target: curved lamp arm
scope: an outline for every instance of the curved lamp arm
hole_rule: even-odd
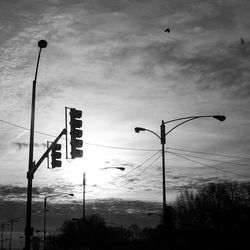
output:
[[[169,134],[171,132],[176,128],[182,125],[183,124],[188,122],[199,118],[200,117],[194,117],[196,118],[192,118],[180,123],[168,131],[165,135],[165,136]]]
[[[162,138],[158,135],[158,134],[151,130],[145,128],[139,127],[137,127],[133,129],[136,131],[134,132],[139,133],[141,131],[146,131],[150,132],[156,136],[160,139]]]
[[[223,115],[202,115],[200,116],[194,116],[184,117],[176,119],[170,120],[163,123],[165,124],[181,120],[192,119],[190,120],[200,118],[212,117],[222,122],[223,121],[227,118]]]

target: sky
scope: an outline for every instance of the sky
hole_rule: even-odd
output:
[[[43,38],[48,42],[48,47],[42,50],[37,80],[36,98],[35,135],[34,160],[38,160],[46,149],[46,141],[53,141],[65,126],[65,107],[75,108],[83,111],[83,159],[63,160],[62,168],[48,169],[45,161],[38,169],[33,180],[34,192],[34,201],[42,201],[44,195],[57,195],[69,203],[69,198],[60,194],[75,193],[74,199],[80,202],[82,198],[82,176],[86,173],[86,200],[115,199],[162,202],[162,168],[159,139],[147,131],[136,134],[133,127],[143,127],[153,131],[159,135],[161,122],[188,116],[207,115],[224,115],[228,118],[223,122],[210,118],[201,118],[178,127],[167,136],[166,149],[166,181],[167,201],[173,201],[177,193],[186,188],[195,188],[212,181],[249,181],[250,119],[250,59],[250,23],[249,19],[250,5],[249,0],[192,0],[188,1],[180,0],[108,0],[1,0],[0,5],[0,151],[0,201],[18,201],[26,199],[31,103],[31,94],[39,48],[36,43]],[[61,138],[63,154],[65,157],[65,138]],[[167,131],[179,123],[166,124]],[[114,167],[126,167],[123,172]],[[170,32],[164,32],[169,27]]]

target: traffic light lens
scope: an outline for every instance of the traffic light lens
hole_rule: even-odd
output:
[[[76,158],[81,158],[83,155],[83,151],[78,149],[77,149],[73,151],[72,150],[71,155],[73,159]]]
[[[61,167],[62,166],[62,162],[60,161],[54,160],[56,161],[52,161],[52,168]]]
[[[55,151],[59,150],[58,151],[61,150],[61,144],[56,144],[54,148],[54,150],[57,150]]]
[[[81,110],[71,109],[70,114],[70,116],[75,118],[76,119],[80,119],[82,116],[82,111]]]
[[[70,123],[73,128],[81,128],[82,126],[82,121],[80,120],[73,120],[75,121],[71,121],[71,123]]]

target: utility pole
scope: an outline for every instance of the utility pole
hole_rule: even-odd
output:
[[[84,171],[83,176],[83,209],[82,207],[83,211],[81,212],[83,212],[82,217],[84,221],[86,217],[85,214],[85,192],[86,180],[86,176]]]

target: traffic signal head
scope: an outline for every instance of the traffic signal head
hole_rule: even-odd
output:
[[[80,138],[82,137],[82,132],[81,128],[82,126],[82,122],[80,119],[82,116],[82,112],[81,110],[77,110],[73,108],[71,108],[70,111],[70,124],[71,130],[70,134],[71,140],[71,155],[72,159],[77,158],[79,158],[83,156],[83,151],[78,148],[81,148],[83,146],[83,142]]]
[[[52,150],[51,153],[51,162],[52,168],[61,167],[62,164],[61,159],[60,161],[62,155],[61,152],[59,152],[61,149],[61,144],[55,144],[55,145]]]

